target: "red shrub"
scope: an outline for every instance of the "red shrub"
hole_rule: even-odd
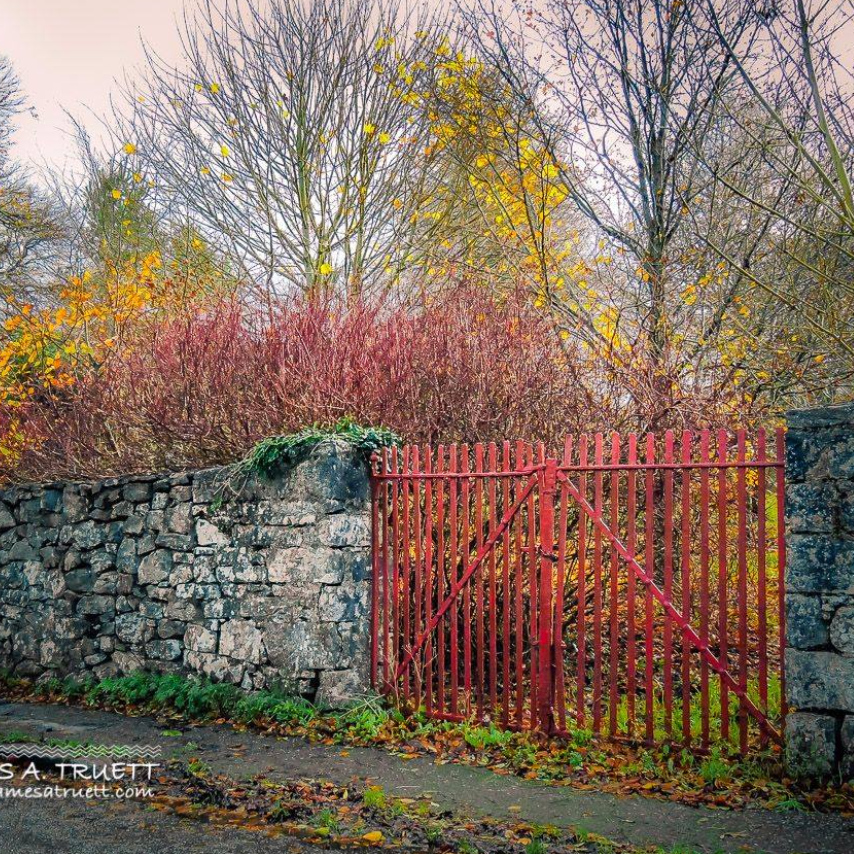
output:
[[[224,305],[217,311],[138,329],[134,340],[93,375],[64,396],[35,400],[20,416],[28,450],[2,474],[13,479],[82,476],[219,464],[239,458],[261,437],[296,430],[309,423],[330,423],[347,414],[363,423],[388,425],[412,442],[521,438],[557,442],[565,433],[598,425],[617,426],[617,412],[606,409],[602,400],[613,400],[601,379],[581,371],[579,354],[521,299],[496,300],[480,288],[461,288],[416,308],[364,303],[349,307],[299,300],[283,305],[272,320],[258,328],[238,306]]]

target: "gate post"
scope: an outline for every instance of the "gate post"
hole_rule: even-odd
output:
[[[789,412],[786,442],[786,515],[788,556],[786,574],[786,646],[785,659],[786,693],[791,710],[786,719],[786,758],[790,774],[809,777],[854,778],[854,580],[854,404]]]
[[[540,514],[539,547],[540,564],[539,571],[539,601],[538,610],[539,618],[538,647],[539,665],[537,707],[537,722],[540,729],[548,733],[553,729],[552,650],[553,643],[552,580],[555,560],[554,549],[554,503],[557,475],[557,459],[548,458],[540,475]]]

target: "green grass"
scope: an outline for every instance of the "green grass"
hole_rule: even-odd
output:
[[[54,696],[95,706],[112,706],[129,705],[151,710],[171,710],[189,718],[203,720],[220,717],[225,717],[240,723],[252,723],[262,719],[275,721],[283,725],[305,724],[318,715],[317,709],[305,700],[291,696],[281,691],[269,690],[248,694],[234,685],[212,682],[205,678],[187,677],[175,674],[160,674],[138,671],[127,676],[103,679],[99,682],[51,679],[35,688],[37,696]]]
[[[722,744],[720,737],[723,705],[719,678],[710,673],[708,698],[710,738],[714,743]],[[767,688],[768,698],[768,718],[772,724],[779,727],[781,716],[781,683],[779,678],[769,675]],[[656,742],[665,743],[668,739],[666,724],[663,690],[659,689],[655,694],[653,708],[654,735]],[[690,731],[692,740],[695,744],[699,743],[702,733],[702,708],[700,691],[695,689],[691,695],[689,706]],[[727,695],[727,705],[729,713],[729,746],[733,751],[737,750],[739,731],[739,699],[733,692],[729,691]],[[674,688],[672,719],[674,739],[679,740],[683,737],[682,724],[682,696],[678,688]],[[623,694],[617,707],[617,733],[628,733],[628,698]],[[645,726],[645,707],[643,698],[637,698],[635,713],[635,733],[642,733]],[[758,679],[748,680],[747,695],[757,707],[761,708]],[[748,714],[748,727],[752,741],[758,741],[759,728],[755,720]],[[605,713],[602,726],[603,732],[608,732],[609,720]]]
[[[0,744],[16,744],[33,743],[37,741],[37,739],[30,735],[20,731],[13,730],[7,733],[0,733]]]
[[[191,758],[187,764],[187,769],[188,773],[195,777],[202,778],[208,777],[211,773],[211,769],[209,765],[203,761],[196,758]]]
[[[371,786],[366,788],[363,794],[363,803],[366,808],[381,810],[385,809],[387,801],[383,788],[380,786]]]
[[[511,741],[513,736],[512,732],[496,728],[493,723],[486,726],[463,722],[461,729],[463,737],[467,744],[474,749],[481,750],[491,747],[504,747]]]
[[[314,825],[319,828],[322,828],[331,832],[337,832],[339,828],[339,823],[336,815],[330,808],[323,808],[314,818]]]

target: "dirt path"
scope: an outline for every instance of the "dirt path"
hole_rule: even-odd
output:
[[[343,784],[357,777],[382,786],[389,794],[404,797],[430,793],[439,806],[462,813],[581,828],[617,842],[641,846],[684,847],[706,852],[751,850],[771,854],[849,854],[854,851],[854,821],[833,816],[770,812],[766,810],[729,811],[690,807],[663,801],[560,788],[494,774],[488,770],[450,764],[441,765],[424,756],[405,761],[382,749],[326,747],[291,739],[280,739],[219,726],[186,727],[179,737],[163,736],[164,728],[151,718],[130,718],[117,714],[58,706],[11,703],[0,705],[0,740],[14,731],[38,738],[87,740],[101,744],[159,744],[166,755],[198,756],[216,772],[241,780],[261,774],[272,779],[322,779]]]

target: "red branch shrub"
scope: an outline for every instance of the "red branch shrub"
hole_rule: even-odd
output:
[[[390,426],[409,441],[427,442],[516,438],[560,442],[565,433],[598,425],[617,426],[616,414],[603,407],[604,385],[586,369],[572,342],[563,341],[546,320],[520,298],[495,299],[484,290],[463,288],[416,308],[362,303],[351,306],[300,300],[283,304],[271,320],[259,328],[235,305],[137,329],[135,338],[97,371],[62,395],[44,396],[18,412],[26,450],[0,474],[11,480],[88,476],[222,464],[239,458],[261,437],[293,431],[312,423],[332,423],[346,414],[363,423]]]

